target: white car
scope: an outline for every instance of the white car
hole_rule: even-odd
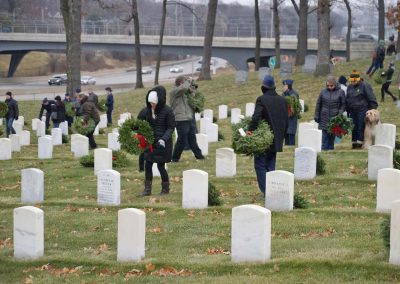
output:
[[[169,71],[172,73],[179,73],[184,71],[184,68],[182,66],[178,65],[175,65],[171,67]]]
[[[152,72],[152,68],[150,67],[142,67],[142,74],[151,74]]]
[[[81,79],[81,84],[84,85],[95,85],[96,83],[96,79],[94,77],[90,76],[82,76]]]

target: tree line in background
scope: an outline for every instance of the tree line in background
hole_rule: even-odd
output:
[[[154,25],[160,27],[159,33],[160,37],[157,58],[155,84],[158,84],[158,79],[162,50],[164,31],[167,19],[167,5],[174,5],[175,11],[179,5],[181,11],[186,11],[181,14],[197,20],[206,18],[205,23],[203,58],[203,67],[200,74],[199,80],[210,80],[210,63],[215,26],[223,24],[229,16],[234,16],[236,13],[226,13],[225,8],[235,11],[237,7],[244,8],[238,4],[230,5],[218,4],[218,0],[208,0],[208,5],[206,11],[203,5],[190,5],[184,2],[169,0],[162,0],[161,6],[154,1],[134,0],[93,0],[89,1],[75,0],[59,0],[59,7],[64,23],[67,42],[66,47],[68,83],[67,92],[74,94],[73,90],[80,86],[81,44],[81,22],[83,17],[94,18],[93,14],[88,13],[97,5],[103,11],[97,15],[107,18],[118,17],[119,20],[133,25],[135,42],[136,74],[136,88],[143,88],[140,43],[140,22],[142,13],[138,9],[157,4],[158,9],[144,9],[146,13],[145,22],[151,20]],[[346,59],[350,60],[350,49],[351,31],[353,27],[352,9],[357,9],[368,3],[374,5],[378,12],[378,29],[379,39],[384,39],[385,15],[390,25],[399,28],[400,24],[400,4],[389,8],[385,14],[384,0],[366,0],[362,1],[336,0],[289,0],[295,12],[290,14],[288,5],[284,6],[285,0],[271,0],[270,17],[272,17],[273,33],[275,40],[275,54],[277,61],[276,68],[280,68],[280,47],[281,29],[288,26],[285,22],[297,22],[297,40],[296,65],[303,65],[307,51],[307,43],[310,26],[310,15],[316,15],[317,28],[318,50],[317,75],[325,75],[329,73],[331,31],[338,28],[337,22],[331,18],[333,7],[343,5],[347,12]],[[268,19],[260,16],[260,10],[265,10],[269,7],[264,3],[260,5],[259,0],[254,0],[254,8],[246,7],[246,9],[254,9],[255,48],[255,65],[257,71],[260,66],[261,25]],[[14,14],[19,9],[27,9],[43,18],[43,6],[37,4],[38,0],[27,1],[15,0],[0,0],[0,7],[8,3],[8,12]],[[42,0],[38,2],[49,6],[44,6],[47,10],[56,8],[56,1]],[[160,22],[154,23],[153,17],[148,17],[148,13],[156,15],[162,13]],[[346,16],[335,13],[335,18],[340,17],[345,23]],[[224,5],[225,14],[221,13],[217,8]]]

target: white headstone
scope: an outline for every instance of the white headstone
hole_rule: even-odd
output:
[[[201,117],[201,113],[197,113],[196,111],[195,115],[195,119],[196,121],[200,121]]]
[[[309,129],[301,132],[301,134],[299,131],[298,147],[309,147],[314,149],[318,152],[321,152],[322,142],[322,131],[317,129]]]
[[[400,265],[400,200],[397,200],[393,201],[391,206],[390,237],[390,252],[389,263],[392,264],[396,265]]]
[[[266,174],[265,204],[266,208],[272,211],[288,211],[293,210],[294,192],[294,174],[286,171],[280,170],[268,172]]]
[[[236,175],[236,155],[233,150],[234,149],[228,148],[218,148],[220,149],[216,149],[216,176],[219,177],[232,177]]]
[[[112,150],[105,148],[98,148],[94,150],[94,172],[96,176],[99,170],[111,170],[112,168]]]
[[[112,150],[119,151],[121,148],[120,142],[118,141],[119,135],[118,133],[108,133],[108,148]]]
[[[21,170],[21,203],[42,203],[44,199],[44,174],[42,170],[34,168],[30,168]]]
[[[211,109],[204,109],[203,113],[203,117],[206,118],[207,118],[211,121],[209,122],[213,122],[213,110]]]
[[[305,63],[302,68],[303,73],[312,74],[316,71],[317,61],[317,56],[315,55],[306,55],[305,59]]]
[[[232,221],[231,244],[231,260],[234,262],[259,262],[263,263],[271,259],[271,211],[258,205],[243,205],[232,208]]]
[[[46,116],[44,114],[41,119],[41,121],[45,122],[46,120]]]
[[[120,173],[114,170],[100,170],[97,174],[97,203],[103,205],[120,205]]]
[[[393,168],[393,150],[394,149],[389,146],[383,145],[373,145],[368,147],[368,179],[371,180],[377,180],[378,170],[386,168]]]
[[[296,148],[295,151],[294,172],[294,176],[296,180],[310,180],[314,178],[315,178],[316,174],[317,152],[312,148],[306,147],[302,147],[300,148]]]
[[[201,118],[200,121],[200,133],[205,134],[207,134],[207,128],[208,124],[211,124],[212,122],[213,121],[208,118]]]
[[[226,119],[228,116],[228,106],[226,105],[219,105],[218,112],[218,118],[221,119]]]
[[[67,135],[69,134],[68,123],[69,122],[64,121],[65,122],[61,122],[59,125],[60,130],[61,128],[62,134],[63,135]]]
[[[376,212],[382,212],[389,213],[391,209],[392,202],[396,200],[400,200],[400,170],[396,169],[385,168],[378,170],[377,185],[377,199]]]
[[[304,110],[304,104],[305,104],[304,100],[300,99],[299,100],[301,107],[301,111],[303,114]]]
[[[209,146],[208,141],[208,136],[205,134],[198,133],[197,135],[196,133],[196,140],[198,145],[201,150],[203,156],[207,156],[208,154],[208,150]]]
[[[270,75],[271,75],[271,69],[267,67],[260,67],[258,71],[258,77],[261,82],[263,80],[265,76]]]
[[[10,133],[9,138],[11,142],[11,150],[14,152],[19,152],[21,151],[20,136],[20,135],[15,134],[11,134]]]
[[[392,149],[395,149],[396,135],[396,125],[392,124],[384,123],[380,124],[379,123],[376,127],[375,141],[375,145],[386,145],[392,147]]]
[[[299,135],[306,130],[315,129],[314,124],[310,122],[302,122],[298,124],[299,131]]]
[[[120,114],[120,120],[125,120],[123,121],[130,119],[131,117],[131,113],[128,112]]]
[[[112,131],[112,133],[119,133],[119,129],[117,128],[113,128]]]
[[[280,74],[283,78],[291,75],[293,70],[293,67],[291,62],[281,62],[280,70]]]
[[[0,138],[0,160],[9,160],[12,158],[11,141],[9,138]]]
[[[99,125],[96,125],[93,135],[97,135],[95,136],[99,135]]]
[[[3,125],[3,118],[0,118],[0,126]]]
[[[41,159],[50,159],[52,158],[53,148],[52,136],[48,135],[44,135],[46,136],[39,137],[38,140],[38,158]]]
[[[57,145],[62,145],[62,130],[59,128],[52,128],[51,131],[52,141],[54,146]]]
[[[239,123],[241,119],[240,118],[241,113],[241,109],[237,108],[232,108],[231,111],[231,123],[234,124]]]
[[[37,137],[41,137],[46,135],[46,130],[45,123],[46,122],[38,120],[40,121],[37,122],[37,126],[36,133]]]
[[[140,261],[144,258],[145,254],[145,241],[146,219],[146,214],[141,210],[133,208],[126,208],[118,211],[118,229],[117,252],[117,261],[121,262],[134,261]]]
[[[125,119],[120,119],[117,121],[117,125],[119,126],[122,126],[125,121]]]
[[[88,155],[89,153],[89,144],[88,137],[84,136],[80,134],[72,134],[71,137],[71,151],[74,155],[75,158],[77,158]]]
[[[253,103],[246,103],[246,107],[245,116],[248,117],[252,117],[253,114],[255,109],[255,104]]]
[[[31,122],[32,125],[31,126],[33,131],[36,131],[37,129],[38,121],[41,121],[37,118],[33,118],[35,119],[32,119],[32,124]]]
[[[23,124],[18,120],[19,121],[14,120],[13,125],[13,127],[17,135],[21,135],[20,134],[23,130]]]
[[[242,70],[238,70],[237,72],[236,70],[235,81],[236,83],[241,84],[246,82],[247,81],[248,73],[247,71]]]
[[[155,177],[160,177],[161,175],[158,169],[157,163],[153,163],[152,170],[154,178]],[[165,166],[164,164],[166,171],[168,167],[167,168],[167,163],[165,163]]]
[[[44,255],[44,214],[42,210],[38,208],[31,206],[22,206],[14,209],[13,213],[14,217],[13,224],[14,225],[13,232],[14,252],[14,256],[16,259],[29,260],[36,259]]]
[[[20,122],[23,126],[25,124],[25,120],[24,116],[18,116],[18,122]]]
[[[206,134],[208,137],[208,141],[211,142],[218,142],[218,124],[212,123],[208,123],[206,127]]]
[[[25,146],[30,145],[30,132],[26,130],[25,130],[21,132],[20,137],[20,142],[21,146]]]
[[[201,170],[194,169],[190,170],[183,171],[183,178],[182,201],[182,207],[186,209],[203,209],[208,207],[208,173]]]
[[[106,128],[107,126],[107,114],[101,114],[100,116],[100,120],[99,125],[98,123],[99,128]]]

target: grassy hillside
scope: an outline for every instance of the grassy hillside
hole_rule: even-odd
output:
[[[23,147],[21,153],[13,153],[12,161],[0,161],[0,283],[51,283],[55,282],[78,283],[124,283],[128,281],[139,283],[333,283],[353,282],[360,283],[397,282],[400,277],[400,268],[388,264],[388,255],[380,235],[380,225],[385,215],[376,213],[376,182],[367,180],[367,151],[351,149],[349,137],[336,146],[336,150],[322,153],[328,173],[311,181],[295,181],[295,191],[310,202],[309,208],[282,213],[272,212],[272,260],[266,264],[233,264],[230,260],[231,208],[245,204],[264,205],[264,200],[258,190],[252,159],[244,156],[237,156],[237,175],[233,178],[215,178],[215,149],[230,146],[231,126],[228,120],[222,120],[217,123],[226,140],[210,144],[209,155],[205,161],[196,161],[190,152],[185,151],[179,163],[167,165],[171,183],[171,195],[159,197],[160,179],[154,178],[153,196],[144,198],[135,197],[143,190],[144,173],[138,173],[137,156],[130,156],[131,166],[117,170],[121,173],[121,205],[117,207],[103,207],[96,204],[96,179],[91,168],[84,168],[71,156],[69,144],[55,147],[52,160],[38,160],[36,137],[32,135],[33,146]],[[45,172],[45,203],[38,205],[45,213],[45,256],[37,261],[23,262],[13,260],[12,233],[12,209],[20,206],[20,170],[29,167],[39,168]],[[146,257],[141,263],[116,263],[117,210],[129,207],[143,209],[146,213]],[[218,104],[227,104],[230,108],[239,107],[245,112],[245,103],[252,102],[260,95],[260,84],[255,73],[251,73],[246,84],[234,85],[234,74],[219,76],[210,81],[199,82],[199,88],[206,96],[207,107],[213,109],[217,117]],[[211,182],[222,192],[223,205],[202,210],[185,210],[181,208],[182,184],[182,171],[195,168],[207,171]],[[306,75],[296,72],[293,76],[295,88],[310,107],[310,111],[303,115],[301,122],[312,120],[316,98],[326,79]],[[116,96],[115,122],[121,112],[130,111],[135,117],[144,104],[145,89]],[[379,106],[383,122],[399,125],[398,111],[389,99]],[[277,169],[293,171],[294,148],[285,147],[283,152],[278,154]],[[350,74],[352,69],[366,70],[370,61],[366,60],[340,64],[334,71],[336,76]],[[20,102],[21,113],[29,124],[26,128],[30,130],[30,119],[37,116],[40,103]],[[107,135],[103,134],[96,137],[100,147],[107,147]],[[278,91],[282,90],[278,70],[274,70]],[[379,99],[378,86],[373,85]],[[163,277],[168,272],[173,276]]]

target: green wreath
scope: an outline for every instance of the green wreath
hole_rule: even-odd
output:
[[[86,135],[93,132],[95,129],[96,125],[95,121],[91,118],[87,121],[80,117],[77,117],[74,121],[72,125],[73,132],[76,133],[83,135]]]
[[[294,117],[301,118],[301,115],[300,115],[302,108],[299,99],[296,97],[298,96],[285,96],[285,98],[288,104],[288,113],[289,117]]]
[[[1,118],[5,117],[8,111],[8,105],[4,102],[0,102],[0,118]]]
[[[330,119],[327,125],[327,132],[336,136],[340,138],[345,135],[349,134],[352,131],[353,127],[353,123],[351,118],[348,118],[342,114],[340,114],[336,116],[331,118]]]
[[[66,102],[65,104],[66,116],[72,117],[76,116],[75,107],[75,103],[73,102]]]
[[[106,99],[100,99],[98,105],[98,107],[99,111],[104,112],[108,111],[107,110],[106,101]]]
[[[259,154],[263,153],[271,146],[273,142],[274,136],[269,126],[265,121],[261,121],[258,126],[256,130],[250,135],[242,136],[238,130],[242,128],[245,133],[247,132],[252,118],[245,118],[240,122],[232,126],[232,147],[236,154],[244,154],[250,156]]]
[[[194,110],[192,111],[199,113],[204,110],[205,98],[203,94],[199,92],[194,93],[194,94],[189,91],[188,91],[186,95],[187,95],[188,101],[189,106]]]
[[[121,143],[121,148],[129,153],[138,155],[148,149],[152,152],[152,145],[154,142],[154,136],[153,129],[147,121],[132,118],[125,121],[119,128],[119,137],[118,141]]]

